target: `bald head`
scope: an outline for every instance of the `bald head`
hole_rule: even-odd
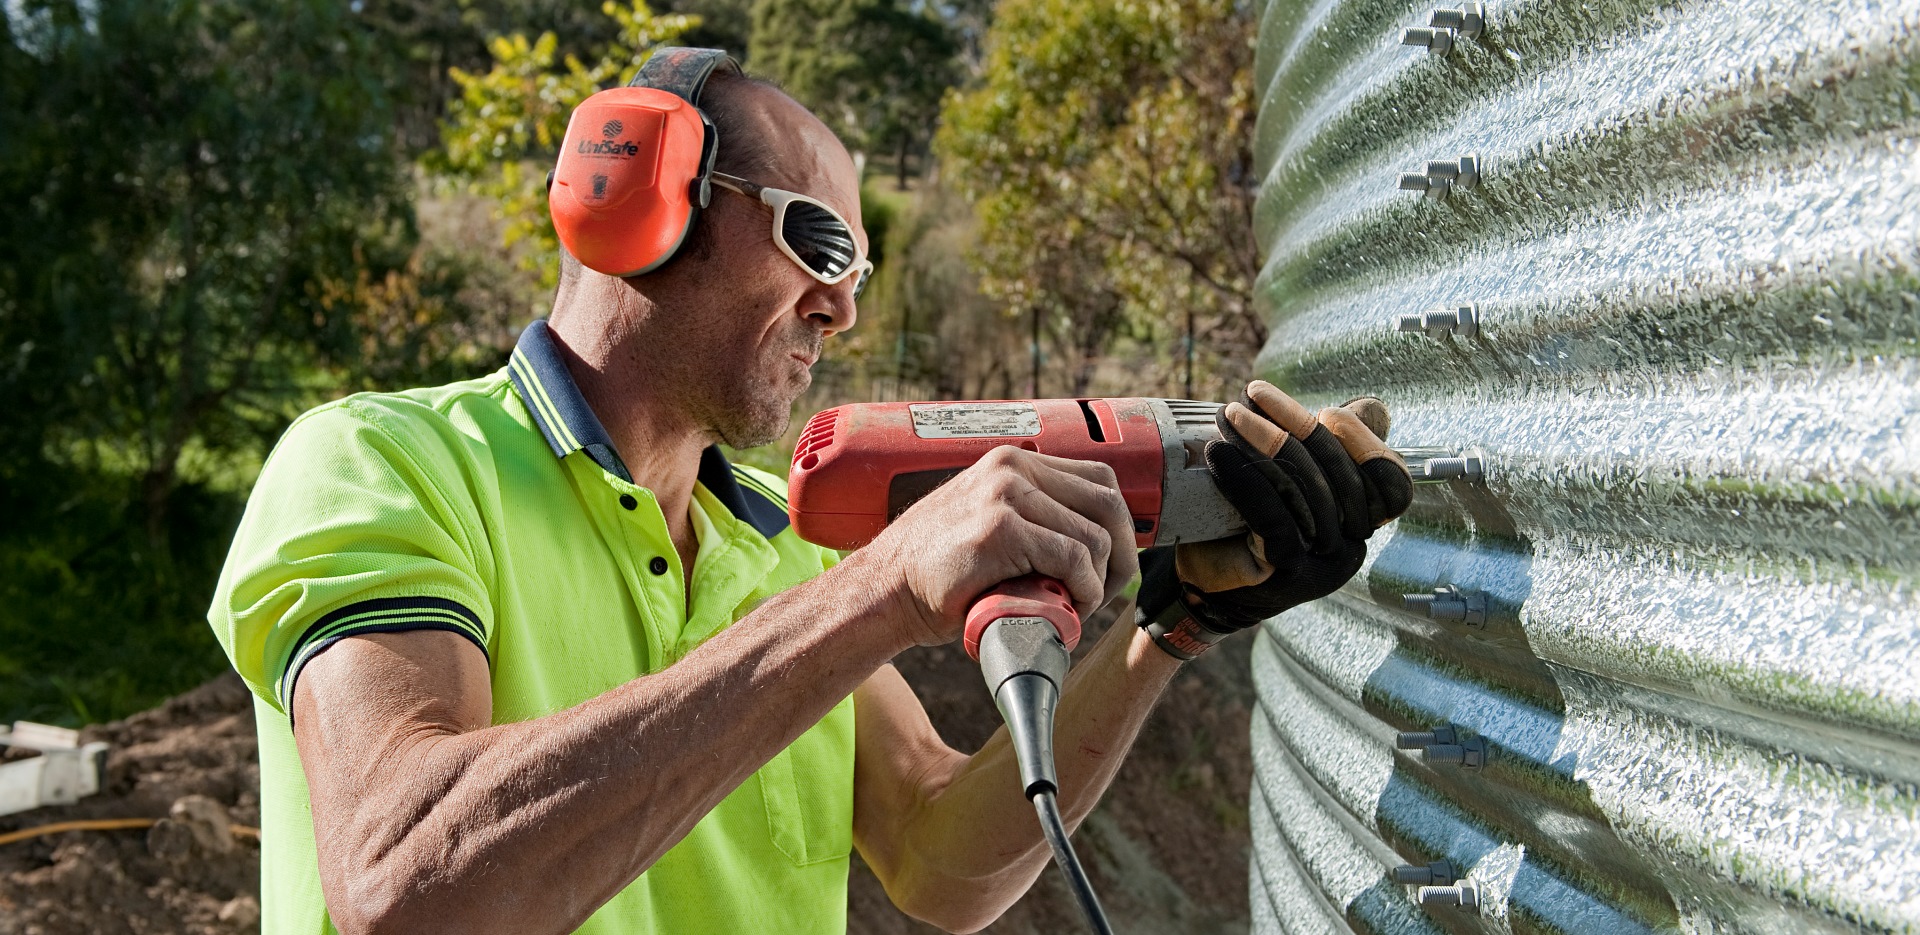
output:
[[[716,171],[744,177],[766,172],[773,168],[775,157],[771,143],[776,137],[781,120],[775,115],[790,108],[806,110],[772,82],[740,73],[727,71],[712,75],[701,95],[701,108],[714,125],[720,142],[715,165]]]
[[[713,123],[719,141],[714,170],[766,185],[821,196],[823,188],[854,174],[852,159],[836,135],[804,106],[771,82],[737,73],[725,72],[712,75],[701,95],[701,108]],[[684,249],[693,256],[705,257],[712,247],[712,233],[697,225]],[[857,203],[857,191],[849,193]]]

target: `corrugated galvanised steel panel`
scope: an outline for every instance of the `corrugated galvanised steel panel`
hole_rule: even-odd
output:
[[[1313,405],[1375,393],[1393,406],[1395,445],[1479,452],[1485,476],[1422,486],[1410,514],[1376,536],[1367,567],[1342,593],[1269,622],[1256,647],[1253,909],[1257,931],[1920,932],[1920,226],[1920,0],[1506,1],[1485,8],[1485,29],[1441,55],[1401,43],[1403,28],[1426,26],[1435,8],[1391,0],[1269,0],[1260,6],[1256,155],[1264,177],[1254,217],[1265,260],[1258,293],[1272,327],[1261,373]],[[1478,908],[1424,904],[1391,868],[1447,860],[1476,888]],[[1402,597],[1436,590],[1485,605],[1483,623],[1421,616]],[[1399,332],[1400,316],[1471,305],[1475,334]],[[1440,179],[1471,154],[1480,182],[1437,197],[1400,188],[1404,173]],[[1396,732],[1452,727],[1454,745],[1396,750]],[[1483,745],[1483,766],[1445,763]]]

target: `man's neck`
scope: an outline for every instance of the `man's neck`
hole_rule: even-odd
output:
[[[593,412],[600,419],[636,485],[654,493],[684,568],[690,575],[697,546],[688,513],[702,450],[710,443],[703,430],[669,403],[667,394],[648,384],[649,370],[635,352],[634,343],[616,329],[577,329],[566,319],[554,327],[555,341],[570,373]]]

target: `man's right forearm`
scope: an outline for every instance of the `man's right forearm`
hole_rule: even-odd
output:
[[[565,711],[530,721],[489,727],[485,661],[471,644],[437,631],[365,636],[342,641],[307,665],[294,698],[298,743],[309,777],[324,887],[333,921],[344,931],[570,932],[682,838],[717,803],[907,645],[858,554],[814,581],[779,595],[663,672],[643,677]]]

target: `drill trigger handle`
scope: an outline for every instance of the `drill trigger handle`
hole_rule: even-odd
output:
[[[1073,606],[1067,589],[1059,580],[1039,574],[1030,574],[1004,582],[977,598],[968,613],[963,638],[964,647],[970,658],[980,661],[980,638],[992,623],[1005,618],[1043,618],[1052,624],[1060,640],[1069,652],[1077,646],[1081,633],[1081,621]]]

